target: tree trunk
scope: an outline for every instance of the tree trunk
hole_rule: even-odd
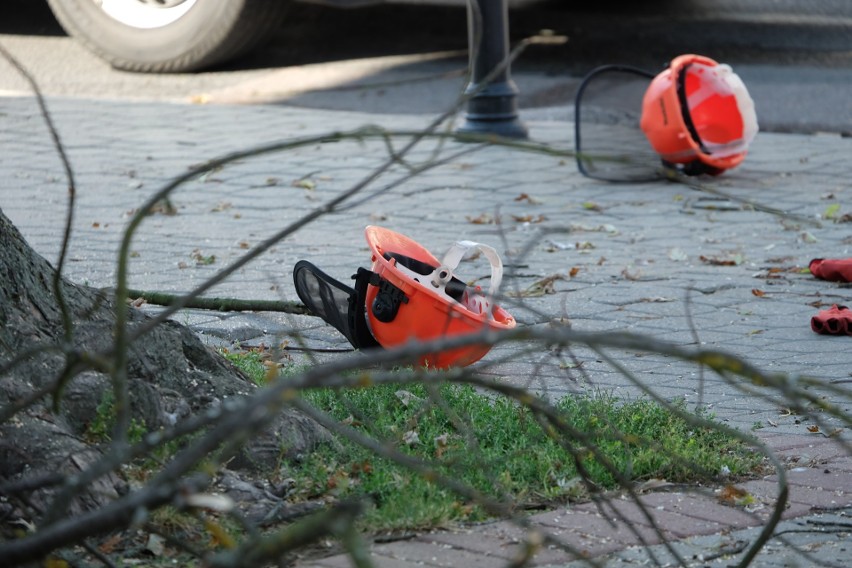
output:
[[[14,358],[34,348],[61,345],[64,335],[61,310],[53,287],[55,269],[28,246],[19,232],[0,209],[0,414],[41,390],[55,384],[66,365],[65,357],[59,350],[40,350],[12,365]],[[190,330],[174,322],[166,322],[130,348],[128,370],[134,421],[151,432],[231,397],[248,395],[257,388],[245,375],[200,342]],[[88,369],[71,377],[63,390],[55,412],[52,396],[44,396],[0,424],[0,487],[49,474],[72,475],[84,470],[101,455],[97,445],[90,441],[93,421],[102,419],[111,394],[110,378],[103,373]],[[265,469],[278,467],[282,457],[304,455],[318,443],[329,439],[327,432],[301,414],[284,412],[267,432],[254,438],[230,467]],[[114,322],[114,303],[108,294],[61,279],[61,288],[73,322],[72,342],[75,349],[87,353],[105,352],[111,347]],[[68,512],[72,514],[107,503],[126,490],[124,481],[116,473],[102,477],[96,485],[74,502]],[[0,503],[0,518],[16,517],[32,523],[49,503],[50,490],[40,489],[19,500]],[[129,325],[134,326],[148,317],[140,311],[132,309]]]

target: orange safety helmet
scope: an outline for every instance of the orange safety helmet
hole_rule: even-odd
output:
[[[667,69],[654,78],[644,95],[640,125],[655,151],[669,164],[681,164],[686,174],[707,173],[716,175],[741,163],[758,128],[754,105],[743,82],[730,68],[707,57],[689,54],[675,58]]]
[[[410,341],[428,342],[441,338],[476,333],[486,329],[501,330],[515,328],[516,322],[510,314],[494,303],[502,278],[502,261],[494,248],[470,241],[458,241],[440,261],[422,246],[408,237],[385,228],[368,226],[364,232],[372,253],[370,270],[358,268],[353,289],[333,279],[307,261],[299,261],[294,268],[296,291],[309,310],[342,332],[355,348],[394,347]],[[452,274],[468,250],[478,250],[489,260],[491,267],[490,289],[485,295],[479,287],[470,287]],[[435,352],[421,357],[418,362],[422,366],[437,368],[469,365],[482,358],[490,349],[490,345],[477,344],[469,346]]]
[[[489,246],[469,241],[458,242],[451,248],[440,262],[426,249],[408,237],[382,227],[368,226],[365,231],[367,241],[372,251],[372,270],[379,278],[378,285],[369,284],[366,297],[368,322],[373,335],[382,346],[388,348],[410,341],[430,341],[442,337],[474,333],[489,328],[497,330],[514,328],[516,323],[512,316],[493,302],[502,278],[502,263],[496,251]],[[452,274],[467,250],[479,249],[491,263],[491,280],[488,295],[482,295],[480,288],[469,288]],[[438,368],[468,365],[482,358],[491,348],[487,345],[474,345],[461,348],[429,354],[420,359],[420,365]]]

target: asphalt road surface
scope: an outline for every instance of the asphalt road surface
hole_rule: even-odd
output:
[[[208,103],[267,103],[388,113],[435,113],[447,108],[466,84],[467,13],[464,7],[387,5],[345,10],[293,2],[288,20],[270,44],[241,59],[200,74],[141,75],[115,71],[83,49],[63,33],[42,1],[10,0],[0,5],[0,41],[34,76],[45,94],[92,98],[130,98]],[[745,82],[755,100],[762,131],[829,132],[852,135],[852,2],[837,0],[653,0],[626,2],[600,0],[594,3],[554,0],[510,12],[510,26],[513,42],[548,28],[569,38],[563,46],[531,46],[512,67],[513,77],[520,89],[519,103],[526,116],[567,118],[580,77],[599,64],[624,63],[654,70],[681,53],[700,53],[732,65]],[[13,95],[28,91],[28,85],[4,62],[0,62],[0,94]]]

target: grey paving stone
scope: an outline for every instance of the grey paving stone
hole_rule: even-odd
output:
[[[852,486],[849,485],[849,477],[842,471],[832,471],[829,468],[797,467],[786,472],[787,481],[793,488],[804,487],[826,491],[833,492],[839,496],[843,494],[852,492]],[[777,475],[765,477],[766,481],[777,481]]]
[[[375,553],[371,554],[371,561],[375,568],[421,568],[425,566],[440,566],[440,564],[436,564],[419,561],[411,561],[403,559],[390,557]],[[300,562],[299,565],[306,568],[350,568],[354,565],[352,560],[348,555],[342,554],[306,562]]]
[[[686,517],[690,517],[708,525],[699,525],[694,534],[709,534],[704,526],[720,526],[715,532],[725,532],[732,529],[758,525],[764,522],[758,517],[748,513],[741,508],[721,503],[718,499],[716,494],[676,493],[661,493],[653,493],[645,498],[649,505],[660,506]],[[685,523],[677,526],[684,527]]]
[[[377,545],[372,548],[381,557],[385,557],[414,564],[421,563],[425,565],[452,568],[459,566],[469,566],[473,568],[493,568],[506,566],[506,558],[496,554],[485,554],[475,551],[459,548],[430,539],[425,536],[411,541]]]
[[[830,463],[823,467],[828,470],[831,471],[840,471],[848,473],[852,472],[852,457],[833,459]]]
[[[783,522],[777,527],[776,536],[758,554],[751,565],[763,568],[785,568],[813,566],[846,566],[851,548],[849,544],[849,517],[848,512],[822,514]],[[725,567],[736,565],[758,536],[760,528],[751,528],[732,532],[723,536],[698,536],[671,544],[688,567]],[[650,551],[661,565],[677,565],[674,558],[667,549],[658,545],[648,549],[632,548],[598,559],[607,567],[637,566],[651,564]],[[559,565],[563,568],[574,568],[582,565],[577,562]]]
[[[660,531],[664,540],[677,539],[687,535],[694,529],[697,524],[694,520],[666,509],[665,506],[641,500],[642,506],[630,499],[613,497],[608,500],[604,507],[606,516],[613,522],[623,526],[635,526],[639,525]],[[579,509],[592,510],[589,504],[579,505]],[[690,526],[690,530],[685,530]]]
[[[852,506],[852,492],[839,490],[824,489],[820,487],[813,487],[790,484],[789,493],[789,506],[785,513],[786,518],[797,516],[808,513],[815,509],[840,509]],[[778,482],[758,480],[744,483],[742,487],[768,506],[773,506],[776,501],[778,490]]]
[[[844,304],[852,294],[847,286],[817,280],[799,271],[811,258],[849,256],[849,236],[845,224],[824,221],[815,227],[716,200],[678,183],[612,184],[582,178],[570,160],[497,148],[479,149],[448,143],[442,153],[464,150],[467,154],[409,180],[399,164],[365,191],[373,197],[321,218],[290,235],[209,291],[207,296],[295,300],[291,271],[296,261],[307,258],[343,282],[370,259],[362,229],[377,223],[410,235],[440,256],[458,238],[496,244],[508,266],[505,290],[523,291],[546,275],[561,274],[551,295],[506,299],[521,325],[543,325],[562,317],[578,332],[636,332],[686,348],[714,349],[747,360],[762,370],[808,375],[825,382],[849,379],[852,357],[847,338],[820,336],[809,330],[815,302]],[[396,128],[419,128],[429,117],[364,115],[278,107],[233,107],[56,99],[48,102],[74,166],[78,185],[75,221],[65,276],[100,288],[114,286],[119,243],[131,216],[165,183],[210,158],[246,148],[375,123]],[[307,145],[245,159],[189,181],[170,197],[177,213],[148,216],[132,239],[129,284],[135,288],[186,293],[240,259],[256,246],[367,177],[387,157],[382,141]],[[600,389],[624,398],[650,393],[708,407],[720,421],[749,433],[758,421],[765,427],[754,432],[794,468],[815,465],[814,469],[790,472],[791,503],[784,517],[809,514],[812,506],[836,507],[850,504],[844,482],[852,472],[847,449],[806,430],[822,417],[803,407],[797,415],[783,416],[784,400],[765,388],[745,389],[746,380],[699,370],[690,363],[636,349],[606,350],[633,375],[635,384],[588,347],[572,346],[574,359],[525,344],[501,345],[477,366],[485,374],[553,396]],[[847,206],[852,138],[760,134],[742,167],[705,182],[740,198],[754,200],[816,220],[834,203]],[[39,253],[56,262],[68,197],[61,168],[32,98],[4,97],[0,135],[0,206]],[[646,496],[667,535],[680,536],[715,529],[720,534],[688,539],[675,545],[697,565],[720,565],[727,560],[702,561],[736,538],[753,539],[758,528],[726,534],[731,528],[762,521],[778,490],[769,478],[743,484],[766,504],[756,517],[701,496],[660,493]],[[332,350],[347,345],[343,337],[314,318],[266,314],[226,315],[189,311],[178,315],[215,346],[296,344]],[[377,566],[498,566],[518,540],[482,530],[464,534],[375,546]],[[593,557],[639,542],[632,529],[652,543],[660,539],[629,509],[630,526],[609,524],[593,510],[577,507],[571,523],[563,510],[532,517],[544,528]],[[573,146],[570,124],[534,123],[529,124],[533,139],[566,149]],[[788,533],[821,558],[837,557],[843,542],[809,532]],[[760,566],[780,566],[789,560],[779,541]],[[546,548],[535,565],[563,566],[562,551]],[[607,566],[649,560],[635,549],[622,557],[608,557]],[[314,358],[303,352],[292,356],[305,364],[349,354],[325,352]],[[410,156],[412,161],[429,159],[437,145],[430,141]],[[339,556],[317,561],[316,566],[346,566],[349,559]],[[471,264],[471,278],[484,278],[488,271]],[[504,556],[483,554],[504,541]],[[198,257],[216,258],[211,264],[198,264]],[[791,270],[771,275],[770,267]],[[833,396],[816,386],[810,392]]]
[[[545,542],[542,549],[538,551],[534,559],[536,564],[546,564],[565,561],[574,558],[593,557],[623,548],[625,544],[620,540],[594,530],[594,520],[591,527],[587,527],[584,522],[589,517],[583,513],[571,516],[562,523],[564,513],[553,512],[534,515],[530,518],[533,528],[549,538],[554,539],[555,543]],[[504,521],[493,524],[499,534],[508,534],[513,541],[520,543],[526,538],[526,531],[513,524]],[[476,530],[475,534],[492,534],[492,527]]]
[[[641,543],[654,544],[661,542],[662,538],[658,532],[644,524],[626,523],[609,509],[605,507],[602,515],[593,504],[581,504],[573,507],[570,513],[563,510],[534,517],[537,522],[548,527],[554,527],[570,533],[575,530],[579,534],[592,536],[597,539],[599,543],[605,545],[611,542],[618,542],[625,546]]]

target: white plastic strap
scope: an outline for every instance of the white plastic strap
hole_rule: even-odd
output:
[[[458,241],[445,254],[441,265],[431,274],[430,281],[434,287],[444,289],[446,285],[452,278],[456,269],[466,253],[472,250],[478,250],[484,254],[491,264],[491,275],[488,295],[489,299],[494,297],[498,291],[502,280],[503,270],[503,265],[498,253],[493,247],[472,241]]]
[[[469,288],[464,293],[461,304],[473,313],[478,314],[486,313],[491,315],[494,297],[497,293],[502,282],[503,270],[502,262],[496,250],[490,246],[470,241],[458,241],[447,252],[442,260],[441,265],[428,275],[421,275],[399,263],[395,265],[396,269],[418,285],[437,292],[451,301],[457,301],[446,292],[446,286],[454,276],[454,272],[465,255],[472,250],[480,250],[488,260],[491,266],[491,276],[489,289],[486,296]]]
[[[467,309],[476,315],[485,314],[491,318],[494,304],[493,300],[498,291],[502,280],[503,270],[502,261],[494,248],[483,244],[470,241],[461,241],[454,244],[445,255],[440,266],[430,275],[430,284],[442,294],[449,297],[446,291],[446,285],[451,281],[454,272],[464,256],[468,251],[477,250],[483,253],[489,261],[491,268],[491,276],[488,294],[484,295],[473,289],[466,288],[460,303]]]

